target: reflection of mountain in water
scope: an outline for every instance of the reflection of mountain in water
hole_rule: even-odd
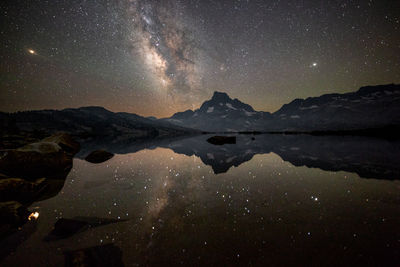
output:
[[[206,142],[206,136],[190,138],[175,142],[167,146],[176,152],[188,155],[196,155],[206,164],[212,166],[215,173],[226,173],[231,166],[238,166],[242,163],[248,161],[256,154],[263,154],[273,152],[279,155],[282,159],[291,163],[296,166],[305,166],[318,168],[329,171],[343,171],[354,172],[365,178],[373,178],[396,179],[400,178],[400,168],[397,161],[400,157],[400,141],[392,142],[385,140],[360,137],[321,136],[299,135],[257,135],[253,141],[249,135],[239,135],[237,138],[237,144],[233,145],[215,146]]]
[[[237,144],[214,145],[206,141],[210,136],[199,136],[197,137],[189,138],[171,143],[162,147],[167,147],[171,149],[176,153],[183,154],[190,156],[195,155],[201,159],[204,164],[211,166],[215,174],[227,172],[232,166],[236,167],[243,163],[252,159],[255,154],[266,153],[269,152],[262,152],[261,147],[256,145],[255,141],[252,141],[250,136],[237,136]]]
[[[361,178],[400,179],[400,141],[392,141],[363,137],[339,136],[284,135],[276,135],[264,134],[262,135],[238,135],[236,144],[228,144],[220,146],[212,145],[206,141],[211,135],[204,135],[183,139],[165,140],[161,143],[149,143],[129,145],[129,143],[120,142],[108,143],[104,142],[102,148],[114,153],[131,153],[145,148],[160,147],[171,148],[175,153],[198,156],[207,165],[211,165],[215,174],[227,172],[230,167],[239,165],[252,159],[253,155],[274,152],[284,160],[296,166],[304,166],[318,168],[329,171],[339,171],[356,172]],[[91,148],[96,148],[92,143]]]

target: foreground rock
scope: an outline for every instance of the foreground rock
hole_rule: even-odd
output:
[[[0,228],[0,247],[2,248],[0,251],[0,263],[5,258],[10,254],[15,252],[20,245],[30,238],[31,235],[36,232],[37,228],[37,220],[32,219],[26,223],[23,227],[17,228],[10,228],[12,226],[8,225],[9,226],[8,232],[5,227],[8,226],[1,223]]]
[[[234,136],[213,136],[206,140],[210,143],[216,145],[232,144],[236,144],[236,137]]]
[[[19,148],[0,151],[0,212],[1,216],[0,225],[0,240],[5,241],[0,245],[7,244],[5,250],[0,251],[0,260],[9,254],[12,250],[6,248],[15,248],[34,231],[35,221],[39,216],[39,212],[29,212],[27,208],[34,202],[46,199],[55,196],[62,188],[66,177],[69,171],[72,167],[72,158],[79,150],[79,144],[73,140],[69,135],[59,133],[41,140],[41,141],[29,144]],[[22,227],[27,221],[31,221],[31,227]]]
[[[87,161],[91,163],[101,163],[106,161],[110,159],[115,155],[111,153],[104,150],[97,150],[92,152],[84,159]]]
[[[6,202],[2,202],[0,203],[1,223],[2,229],[4,225],[21,225],[27,221],[30,213],[23,205],[16,201],[8,201]]]
[[[29,203],[32,199],[36,199],[43,191],[47,187],[46,178],[40,178],[33,182],[18,178],[7,178],[0,180],[0,201],[7,201],[14,200],[18,201],[22,203]]]
[[[80,150],[80,145],[78,142],[74,141],[72,137],[70,135],[63,133],[57,133],[55,134],[43,139],[42,142],[52,142],[58,144],[67,154],[74,155]]]
[[[44,177],[48,178],[61,177],[66,175],[72,167],[72,157],[79,149],[79,144],[72,140],[70,136],[66,134],[56,134],[35,143],[29,144],[17,149],[0,151],[0,172],[11,177],[28,178],[39,178]]]
[[[32,205],[32,203],[53,197],[59,193],[64,184],[64,179],[50,179],[40,178],[33,182],[31,181],[18,178],[4,178],[0,180],[0,218],[0,239],[4,240],[2,244],[7,244],[7,248],[11,243],[15,243],[15,246],[20,243],[22,237],[18,234],[15,233],[19,231],[23,224],[24,225],[23,229],[27,230],[24,224],[28,221],[35,221],[40,213],[28,211],[28,207]],[[7,254],[5,250],[0,251],[0,259]],[[3,239],[7,237],[12,239]]]

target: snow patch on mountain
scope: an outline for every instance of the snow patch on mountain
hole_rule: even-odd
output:
[[[252,116],[256,114],[256,112],[251,112],[245,111],[245,114],[248,116]]]
[[[387,85],[363,87],[357,91],[343,94],[328,94],[317,97],[311,97],[304,99],[296,99],[289,103],[284,105],[277,111],[273,113],[256,111],[250,106],[237,99],[230,98],[226,93],[216,92],[210,100],[204,102],[199,109],[192,111],[187,111],[175,114],[172,119],[180,119],[183,125],[204,131],[298,131],[363,129],[400,124],[400,104],[400,85]]]
[[[236,110],[238,110],[236,108],[231,105],[233,104],[227,103],[226,102],[226,106],[231,109]]]
[[[174,119],[170,119],[168,120],[172,123],[182,123],[182,120]]]
[[[319,107],[318,105],[311,105],[313,106],[304,107],[300,107],[300,110],[304,110],[315,109]]]

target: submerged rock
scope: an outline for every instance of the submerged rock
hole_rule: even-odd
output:
[[[55,223],[54,228],[50,233],[45,239],[46,241],[62,239],[69,237],[77,233],[86,230],[89,226],[88,222],[77,220],[62,218]]]
[[[46,242],[47,241],[57,240],[67,238],[73,235],[86,230],[89,228],[99,227],[100,226],[124,221],[126,220],[121,220],[105,218],[89,217],[77,217],[71,219],[65,218],[61,218],[55,223],[54,228],[45,238]]]
[[[232,144],[236,144],[236,136],[213,136],[206,140],[210,143],[216,145]]]
[[[118,247],[112,244],[107,244],[98,246],[82,249],[72,251],[68,251],[64,252],[65,260],[65,266],[68,267],[77,266],[81,266],[116,267],[120,267],[124,266],[122,259],[122,250]]]
[[[57,134],[44,139],[42,141],[30,144],[17,149],[0,151],[0,172],[9,176],[25,178],[56,177],[58,178],[66,175],[72,167],[72,158],[79,148],[79,144],[73,141],[69,135],[65,134]]]
[[[91,163],[101,163],[106,161],[110,159],[115,155],[111,153],[104,150],[97,150],[92,152],[84,159],[87,161]]]

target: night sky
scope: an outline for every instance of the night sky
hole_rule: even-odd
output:
[[[295,99],[335,92],[343,93],[357,90],[360,86],[400,82],[400,1],[387,0],[351,1],[261,1],[251,0],[231,1],[183,0],[179,1],[121,0],[110,1],[100,0],[51,0],[47,1],[29,0],[2,0],[0,4],[1,19],[0,30],[0,111],[12,111],[38,109],[58,109],[93,105],[102,106],[113,111],[125,111],[147,116],[165,117],[182,110],[197,108],[217,90],[227,92],[230,96],[252,105],[257,110],[274,112],[283,104]]]

